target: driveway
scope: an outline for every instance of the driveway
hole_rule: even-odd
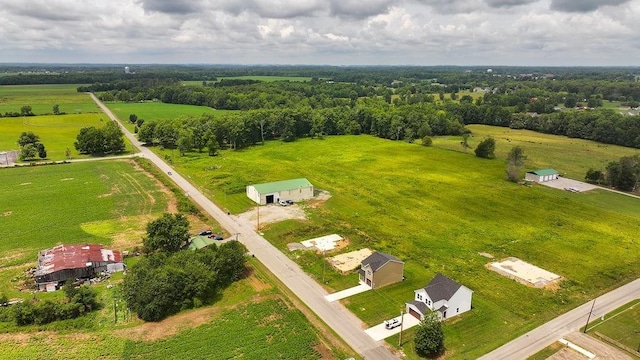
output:
[[[386,329],[384,323],[381,323],[364,331],[374,340],[379,341],[399,333],[401,329],[401,326],[391,329]],[[402,329],[403,331],[407,329],[411,328],[419,324],[420,322],[417,318],[407,313],[403,314],[403,320]],[[400,319],[399,315],[396,319]]]
[[[357,286],[347,289],[334,293],[330,294],[324,297],[328,300],[327,301],[331,302],[336,301],[348,297],[371,290],[370,286],[361,283]]]
[[[600,187],[588,183],[562,177],[558,178],[559,179],[539,183],[539,184],[554,188],[563,190],[566,188],[574,188],[582,192],[592,190]]]

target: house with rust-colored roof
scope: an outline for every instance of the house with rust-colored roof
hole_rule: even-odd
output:
[[[50,249],[40,251],[38,258],[38,265],[34,273],[35,280],[39,290],[45,290],[50,291],[55,289],[68,280],[87,279],[104,272],[108,273],[125,270],[122,256],[120,252],[106,249],[102,245],[94,244],[86,244],[84,245],[59,245]]]

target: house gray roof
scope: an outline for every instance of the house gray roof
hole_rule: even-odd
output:
[[[424,288],[429,298],[434,302],[436,302],[444,299],[448,301],[458,290],[462,285],[450,279],[439,273],[432,279],[432,281]]]
[[[374,272],[376,271],[385,264],[390,261],[393,261],[403,263],[402,261],[395,257],[391,255],[381,252],[376,251],[362,261],[361,266],[369,265]]]
[[[426,304],[420,301],[414,301],[416,300],[408,302],[408,304],[410,304],[417,308],[422,315],[424,315],[429,309]]]

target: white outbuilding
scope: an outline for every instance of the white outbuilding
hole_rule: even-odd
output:
[[[276,203],[289,200],[294,201],[300,201],[313,198],[314,194],[314,186],[305,178],[300,178],[269,183],[250,185],[246,187],[246,193],[249,198],[255,202],[261,205]]]
[[[525,176],[525,180],[530,181],[537,182],[539,183],[553,180],[558,179],[559,175],[557,170],[550,168],[546,169],[543,169],[527,172]]]

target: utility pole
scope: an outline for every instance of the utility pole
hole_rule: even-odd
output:
[[[404,308],[402,306],[401,308],[400,325],[400,329],[399,338],[398,347],[401,347],[402,341],[403,323],[403,317],[404,311],[403,313]]]
[[[117,324],[117,306],[115,298],[114,299],[114,323]]]
[[[258,203],[257,208],[257,229],[258,233],[260,229],[260,215],[259,210],[260,206]]]
[[[238,241],[238,237],[240,233],[235,233],[235,240]]]
[[[326,264],[325,251],[323,248],[323,260],[322,258],[323,264],[323,275],[322,280],[324,284],[325,282],[325,272]]]
[[[591,315],[592,315],[593,309],[595,305],[595,300],[594,298],[591,309],[588,315],[587,322],[586,324],[583,332],[586,334]]]

